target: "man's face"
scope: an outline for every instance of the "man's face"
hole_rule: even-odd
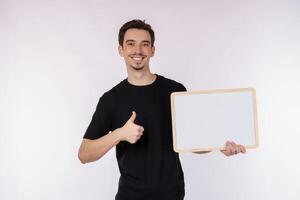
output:
[[[150,35],[148,31],[137,29],[129,29],[125,32],[123,46],[119,46],[119,52],[122,57],[124,57],[125,62],[128,68],[129,67],[130,67],[135,70],[141,70],[145,68],[145,67],[149,67],[149,61],[150,59],[154,54],[155,49],[154,46],[151,46],[151,39]]]

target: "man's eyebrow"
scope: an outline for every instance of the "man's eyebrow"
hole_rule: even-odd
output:
[[[129,39],[130,40],[126,40],[125,43],[132,42],[137,42],[135,40]],[[151,44],[152,43],[148,40],[143,40],[142,43],[147,43]]]
[[[135,40],[127,40],[125,41],[126,43],[131,42],[135,42]]]

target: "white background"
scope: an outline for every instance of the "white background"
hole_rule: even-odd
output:
[[[248,151],[246,155],[240,155],[228,158],[219,152],[215,152],[203,155],[193,154],[180,154],[185,174],[187,200],[210,199],[230,200],[235,199],[251,200],[256,199],[295,200],[300,198],[299,182],[300,178],[299,134],[300,96],[300,1],[238,1],[164,1],[160,0],[138,1],[115,1],[27,0],[0,0],[0,6],[0,200],[6,200],[101,199],[108,200],[113,199],[116,192],[119,174],[113,149],[98,162],[82,165],[77,158],[77,151],[84,133],[94,111],[99,97],[127,76],[124,63],[117,53],[117,36],[120,26],[127,21],[136,18],[144,19],[153,26],[156,33],[156,54],[151,63],[152,71],[183,83],[190,90],[220,88],[253,87],[257,90],[260,139],[260,148]]]

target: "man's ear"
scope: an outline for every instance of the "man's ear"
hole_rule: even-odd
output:
[[[155,46],[152,46],[151,48],[152,52],[151,57],[153,57],[155,53]]]
[[[118,51],[120,56],[123,57],[123,47],[119,45],[118,47]]]

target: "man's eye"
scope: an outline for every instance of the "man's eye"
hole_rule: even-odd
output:
[[[133,46],[135,44],[133,43],[127,43],[128,46]]]
[[[148,43],[144,43],[143,46],[148,47],[150,45]]]

